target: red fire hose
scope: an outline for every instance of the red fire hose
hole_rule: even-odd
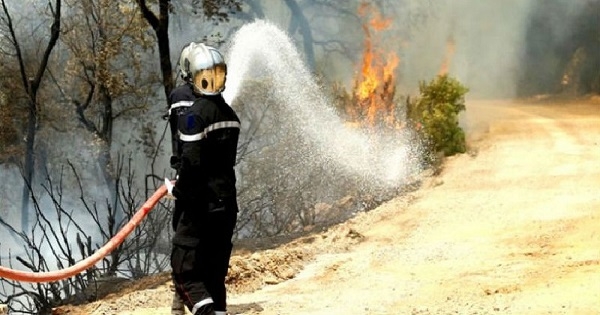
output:
[[[167,192],[167,187],[163,185],[148,199],[125,226],[101,248],[92,255],[72,266],[60,270],[45,272],[29,272],[16,270],[0,266],[0,277],[23,282],[49,282],[61,280],[75,275],[89,268],[94,265],[122,243],[125,239],[147,215],[158,202]]]

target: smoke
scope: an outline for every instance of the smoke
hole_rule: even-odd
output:
[[[576,47],[565,41],[583,30],[596,29],[579,42],[598,43],[598,16],[600,9],[600,0],[571,1],[567,0],[441,0],[437,1],[403,0],[398,1],[386,1],[376,8],[383,17],[391,20],[391,27],[383,32],[382,48],[396,52],[400,58],[398,73],[402,93],[411,94],[416,92],[420,81],[428,81],[439,73],[444,60],[449,58],[448,73],[470,88],[469,96],[481,98],[512,98],[523,92],[523,85],[533,85],[531,93],[539,92],[550,84],[540,84],[549,79],[555,84],[559,81],[565,65],[572,56]],[[330,53],[331,57],[324,56],[321,65],[327,67],[327,75],[350,85],[362,53],[363,32],[357,20],[342,14],[313,12],[313,14],[333,17],[328,20],[317,20],[318,27],[314,27],[314,37],[323,42],[336,38],[355,45],[353,49],[354,59],[339,58],[342,54]],[[448,41],[454,42],[454,53],[448,57]],[[589,17],[581,18],[587,12]],[[589,13],[595,10],[596,16]],[[374,18],[374,14],[366,18]]]
[[[421,27],[417,26],[405,48],[399,48],[404,58],[400,68],[404,81],[409,83],[430,78],[436,74],[444,57],[447,40],[453,40],[455,44],[455,52],[449,68],[450,75],[454,76],[471,89],[470,95],[476,97],[515,97],[520,90],[519,86],[524,83],[522,79],[529,71],[562,72],[562,64],[555,59],[568,59],[573,52],[565,51],[562,56],[552,55],[556,50],[560,49],[566,37],[571,36],[575,30],[575,22],[589,4],[597,1],[593,0],[585,1],[553,0],[549,1],[535,0],[482,1],[478,0],[447,0],[430,3],[429,15]],[[545,59],[533,69],[526,67],[530,63],[545,55],[555,57]],[[423,1],[408,1],[411,8],[420,5]],[[539,22],[541,16],[543,20],[543,28],[536,27],[535,21]],[[531,51],[536,46],[542,46],[546,49]]]
[[[537,4],[536,8],[532,14],[526,36],[527,45],[524,57],[523,70],[518,92],[523,95],[555,93],[558,91],[562,93],[584,94],[592,92],[600,93],[600,1],[596,0],[582,1],[549,1]]]
[[[470,88],[473,94],[491,96],[502,94],[512,95],[519,62],[519,49],[522,45],[524,25],[531,7],[531,1],[480,1],[461,0],[437,2],[430,17],[409,42],[404,53],[404,67],[401,66],[402,76],[409,83],[430,78],[436,75],[440,68],[446,51],[446,43],[450,40],[454,41],[455,51],[449,66],[449,73]]]

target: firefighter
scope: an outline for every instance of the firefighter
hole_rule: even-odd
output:
[[[225,283],[232,247],[231,241],[237,218],[238,206],[236,196],[236,178],[234,168],[236,161],[237,147],[240,128],[240,121],[234,110],[226,103],[221,94],[225,87],[227,68],[223,57],[217,49],[203,44],[197,44],[190,48],[182,63],[183,74],[189,74],[189,81],[196,99],[190,106],[185,106],[177,115],[177,168],[178,178],[173,187],[168,180],[165,181],[170,194],[176,198],[175,213],[179,214],[174,225],[175,229],[171,259],[172,275],[176,290],[193,315],[224,315],[226,311],[226,292]]]
[[[178,130],[177,125],[179,115],[184,115],[189,107],[193,104],[197,97],[197,93],[193,87],[191,75],[188,71],[186,65],[191,51],[194,51],[199,44],[195,42],[190,42],[182,48],[178,64],[181,77],[183,83],[174,89],[170,94],[168,100],[168,109],[167,113],[164,117],[169,120],[171,133],[172,153],[170,160],[171,167],[177,171],[180,167],[179,142],[177,135]],[[173,293],[173,297],[171,309],[171,315],[184,315],[185,313],[183,301],[175,289]],[[177,207],[178,200],[175,201],[176,207],[172,219],[172,226],[174,230],[181,214],[181,207]]]
[[[178,144],[179,142],[177,138],[177,124],[178,116],[184,114],[187,108],[191,106],[197,97],[197,93],[193,88],[191,75],[188,71],[185,63],[189,61],[189,56],[191,51],[194,51],[199,44],[195,42],[190,42],[182,48],[178,65],[179,65],[179,72],[184,83],[175,88],[170,94],[168,100],[168,112],[164,117],[168,119],[170,127],[172,139],[172,155],[170,160],[172,168],[176,170],[179,168]]]

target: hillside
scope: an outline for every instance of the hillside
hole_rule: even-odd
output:
[[[471,148],[469,153],[448,159],[438,177],[424,177],[420,189],[392,200],[369,212],[360,214],[344,224],[290,240],[266,240],[258,244],[238,244],[231,266],[229,310],[232,314],[262,315],[291,314],[303,315],[352,314],[600,314],[600,167],[600,99],[588,99],[577,101],[531,101],[527,102],[469,101],[464,119]],[[55,314],[107,314],[136,315],[169,314],[171,297],[168,275],[159,275],[135,283],[119,285],[121,289],[100,301],[77,307],[62,307]]]

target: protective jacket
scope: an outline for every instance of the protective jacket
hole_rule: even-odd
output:
[[[166,117],[168,118],[171,132],[172,154],[170,161],[171,163],[171,167],[177,170],[180,166],[180,151],[179,153],[180,142],[177,135],[178,133],[178,127],[177,127],[179,116],[186,114],[188,108],[191,107],[198,96],[194,91],[192,84],[188,82],[175,88],[169,96],[168,101],[169,106]]]
[[[236,161],[237,147],[240,129],[240,120],[234,111],[219,94],[214,96],[203,95],[198,97],[191,107],[187,107],[184,114],[178,116],[178,127],[177,136],[181,161],[178,171],[179,177],[175,185],[173,192],[178,201],[179,205],[183,210],[176,226],[174,243],[189,246],[195,246],[199,238],[198,226],[200,221],[206,218],[206,214],[222,211],[230,211],[237,212],[236,191],[236,178],[234,168]]]

